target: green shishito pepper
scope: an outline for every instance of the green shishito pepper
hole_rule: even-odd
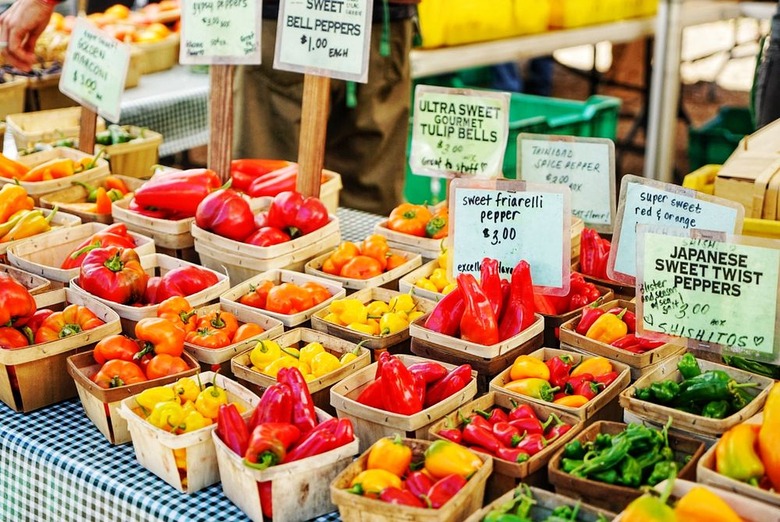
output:
[[[654,486],[660,482],[667,479],[677,471],[677,464],[673,461],[664,460],[655,464],[652,472],[646,481],[650,486]]]
[[[641,485],[642,479],[642,468],[634,457],[627,455],[620,464],[619,483],[625,486],[633,488],[637,488]]]
[[[701,369],[695,357],[691,353],[687,353],[682,356],[677,365],[678,370],[685,380],[695,377],[701,374]]]
[[[731,408],[730,401],[722,400],[708,402],[701,411],[702,416],[715,419],[723,419],[729,415]]]
[[[697,403],[705,403],[718,400],[733,400],[739,389],[758,386],[758,383],[739,383],[735,380],[727,373],[721,370],[708,370],[697,376],[683,382],[680,393],[675,402],[680,404]]]
[[[728,356],[724,355],[722,358],[725,364],[746,371],[775,379],[780,379],[780,366],[760,362],[738,356]]]
[[[580,440],[576,439],[565,446],[563,456],[569,459],[582,459],[586,452]]]

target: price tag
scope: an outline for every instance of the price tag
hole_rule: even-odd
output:
[[[509,93],[453,89],[420,85],[416,89],[410,167],[415,174],[442,177],[466,176],[486,179],[500,176],[508,135]]]
[[[639,226],[637,239],[640,244],[637,301],[638,330],[641,335],[678,343],[682,337],[691,348],[730,353],[767,362],[780,362],[777,340],[778,324],[777,306],[780,265],[780,241],[698,231]]]
[[[192,0],[181,3],[182,9],[181,39],[179,61],[184,64],[261,64],[260,44],[261,24],[261,0]]]
[[[119,121],[121,100],[124,88],[130,56],[130,47],[98,29],[83,18],[77,18],[70,39],[59,83],[59,90],[86,107],[94,110],[109,121]]]
[[[531,266],[534,285],[540,292],[556,295],[568,294],[571,257],[570,247],[571,235],[570,192],[567,186],[532,184],[515,180],[482,180],[458,178],[451,182],[449,196],[450,219],[449,232],[451,254],[450,274],[470,273],[479,279],[482,260],[487,257],[499,260],[501,277],[509,280],[513,269],[520,260],[527,260]]]
[[[365,83],[368,77],[369,50],[373,2],[353,0],[284,0],[280,5],[274,63],[274,68],[291,71]]]
[[[745,207],[738,203],[697,192],[693,190],[640,177],[629,175],[622,178],[619,200],[620,202],[607,269],[608,276],[613,280],[626,284],[634,285],[637,268],[637,256],[636,228],[638,224],[658,225],[671,228],[690,229],[699,229],[729,233],[741,233]]]
[[[518,178],[531,182],[561,184],[567,185],[571,191],[572,214],[583,220],[586,225],[604,233],[611,233],[615,210],[615,160],[614,143],[608,139],[528,134],[522,133],[518,136]]]

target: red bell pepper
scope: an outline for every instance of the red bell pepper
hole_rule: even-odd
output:
[[[265,423],[255,427],[250,436],[244,459],[246,465],[255,469],[262,470],[285,461],[287,451],[301,436],[300,430],[294,425],[287,423]]]
[[[0,272],[0,325],[12,325],[21,320],[31,317],[35,312],[37,308],[36,302],[26,287],[5,272]]]
[[[430,407],[453,395],[466,387],[472,378],[471,373],[472,369],[469,364],[463,364],[454,369],[447,375],[429,387],[426,393],[425,402],[425,408]]]
[[[264,226],[256,230],[243,240],[243,242],[257,246],[266,247],[286,242],[291,241],[290,235],[278,228],[268,226]]]
[[[217,434],[224,443],[235,453],[240,456],[244,456],[247,452],[249,437],[249,431],[245,422],[234,403],[220,405],[217,418]]]
[[[201,291],[214,285],[218,282],[218,278],[214,272],[197,266],[192,265],[177,267],[167,272],[162,276],[157,289],[155,297],[155,301],[149,304],[157,304],[173,296],[189,296]]]
[[[63,269],[79,268],[84,258],[89,251],[99,248],[114,246],[124,248],[136,248],[135,240],[130,236],[124,223],[115,223],[92,235],[77,245],[64,259],[60,266]]]
[[[314,429],[317,425],[317,418],[313,400],[309,392],[307,384],[299,370],[296,368],[283,368],[277,375],[277,381],[288,385],[291,391],[292,397],[292,423],[300,429],[301,433],[305,435]]]
[[[180,171],[174,171],[154,177],[136,190],[134,198],[139,206],[146,208],[160,209],[177,213],[185,217],[192,217],[196,215],[197,207],[210,192],[219,188],[223,184],[216,172],[208,169],[199,168]]]
[[[289,386],[283,383],[277,382],[266,389],[263,394],[249,421],[249,431],[251,432],[257,425],[270,422],[280,423],[291,422],[292,418],[292,392]]]
[[[436,305],[426,320],[424,327],[436,332],[450,336],[456,336],[460,327],[461,320],[465,310],[466,304],[461,292],[456,289],[445,295]]]
[[[519,404],[512,400],[513,407],[510,411],[508,415],[510,421],[513,420],[527,418],[533,418],[538,420],[538,417],[534,409],[528,404]]]
[[[497,452],[496,457],[514,463],[519,463],[526,462],[531,457],[527,451],[517,448],[502,448]]]
[[[18,348],[28,346],[30,342],[27,336],[19,330],[9,326],[2,326],[0,329],[0,348],[7,349]]]
[[[602,315],[606,312],[599,308],[598,300],[590,306],[583,309],[581,313],[581,316],[575,328],[575,332],[581,335],[585,335],[594,322]]]
[[[79,286],[86,291],[94,295],[110,301],[122,304],[130,304],[140,301],[144,294],[149,277],[140,263],[140,259],[135,250],[115,247],[93,249],[86,255],[81,264],[78,281]]]
[[[491,426],[485,427],[473,423],[469,423],[462,429],[463,441],[465,443],[482,446],[481,447],[488,449],[491,454],[495,453],[497,449],[505,445],[493,433]]]
[[[268,225],[281,229],[291,226],[295,219],[297,213],[304,201],[304,196],[296,191],[286,191],[278,194],[274,197],[268,210]]]
[[[467,484],[467,480],[460,475],[456,474],[452,474],[438,480],[430,489],[427,496],[432,508],[437,509],[441,507],[463,488]]]
[[[489,424],[493,425],[499,422],[507,422],[509,419],[508,414],[500,407],[496,406],[488,412],[483,410],[476,410],[476,412],[483,416],[487,420]]]
[[[387,487],[380,492],[379,499],[390,504],[421,508],[426,508],[427,506],[423,501],[408,490],[404,490],[393,487]]]
[[[473,275],[466,273],[462,273],[457,276],[458,290],[461,293],[466,304],[460,323],[460,335],[463,340],[486,346],[497,344],[500,340],[498,323],[490,301],[477,282]],[[512,310],[511,302],[506,315]]]
[[[535,311],[533,285],[530,266],[526,261],[522,260],[513,269],[510,282],[511,286],[509,303],[498,327],[498,336],[501,341],[514,336],[526,329],[535,322]]]
[[[448,371],[446,368],[437,362],[433,361],[425,361],[427,362],[414,363],[407,368],[411,373],[422,378],[423,382],[427,385],[432,383],[442,378],[447,375]]]
[[[494,436],[506,447],[513,447],[517,445],[522,438],[522,433],[516,426],[509,422],[498,422],[492,425],[492,429]]]
[[[501,278],[499,274],[499,264],[498,260],[489,258],[484,258],[481,265],[480,280],[480,285],[483,291],[488,298],[496,318],[501,317],[503,301],[503,297],[501,289]]]
[[[198,204],[195,216],[195,221],[198,227],[224,237],[237,241],[242,241],[255,231],[254,215],[247,200],[242,197],[238,192],[230,189],[223,189],[211,192]]]
[[[23,334],[27,337],[30,344],[34,343],[35,335],[42,324],[53,313],[53,310],[46,308],[38,309],[32,316],[16,321],[15,326],[21,330]]]
[[[263,179],[274,176],[276,172],[286,167],[289,167],[293,163],[283,160],[259,159],[236,159],[231,161],[231,166],[230,173],[232,182],[231,186],[239,191],[246,192],[254,181],[259,179]]]
[[[361,391],[356,400],[360,403],[367,406],[379,409],[384,409],[384,401],[383,397],[384,391],[384,386],[381,377],[372,382],[365,388]]]
[[[381,372],[381,378],[384,391],[383,400],[385,409],[392,412],[404,415],[411,415],[422,411],[423,407],[419,394],[415,390],[415,380],[413,375],[403,364],[397,357],[392,356],[387,358],[382,365]]]
[[[298,209],[293,221],[289,225],[289,229],[291,237],[296,237],[300,235],[306,235],[327,225],[329,221],[329,217],[327,209],[318,197],[306,197]]]
[[[573,358],[568,355],[557,356],[557,355],[545,361],[545,363],[550,371],[550,377],[548,380],[553,387],[562,387],[569,378],[569,375],[573,366]]]
[[[404,484],[405,484],[406,489],[418,498],[422,497],[427,495],[434,483],[431,477],[427,474],[420,471],[413,471],[408,473]]]

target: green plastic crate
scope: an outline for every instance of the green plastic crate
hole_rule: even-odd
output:
[[[689,132],[689,144],[688,148],[689,170],[693,171],[707,164],[723,164],[737,147],[741,139],[755,130],[752,115],[748,107],[727,107],[721,108],[715,117],[698,128],[690,127]]]
[[[617,125],[621,100],[614,97],[595,95],[584,101],[570,100],[517,93],[513,93],[510,102],[509,135],[502,169],[505,177],[514,179],[516,175],[517,137],[522,132],[545,134],[608,138],[614,140],[617,134]],[[407,163],[407,168],[404,195],[407,200],[414,203],[426,202],[433,204],[446,198],[443,182],[433,182],[433,188],[440,187],[440,192],[433,190],[431,178],[412,174]],[[409,140],[407,146],[407,159],[411,151],[411,139],[412,127],[410,122]]]

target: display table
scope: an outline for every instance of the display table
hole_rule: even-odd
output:
[[[112,446],[86,416],[77,397],[31,413],[17,413],[0,402],[0,521],[66,522],[101,521],[199,522],[248,521],[248,517],[223,495],[220,483],[189,495],[181,493],[138,464],[131,444]],[[360,241],[371,233],[375,224],[383,218],[368,213],[342,208],[338,210],[343,240]],[[337,512],[316,519],[323,522],[340,520]]]

